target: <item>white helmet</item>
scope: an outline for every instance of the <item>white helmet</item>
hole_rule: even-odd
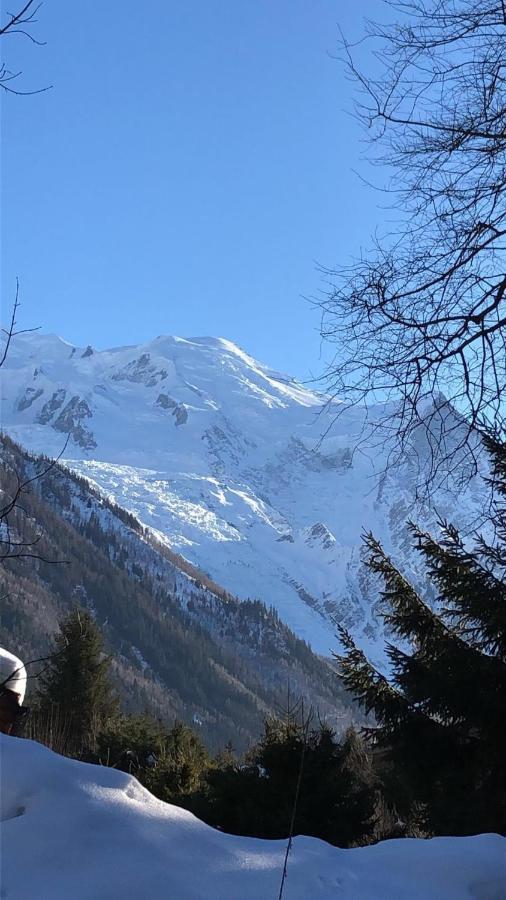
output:
[[[17,695],[19,704],[22,706],[26,690],[27,675],[25,667],[21,660],[3,648],[0,648],[0,686],[11,691]]]

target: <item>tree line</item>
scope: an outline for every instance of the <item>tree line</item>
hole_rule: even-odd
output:
[[[369,715],[369,724],[358,733],[353,727],[338,737],[324,720],[304,714],[297,703],[277,718],[267,717],[261,737],[240,757],[230,744],[212,758],[198,735],[187,725],[122,713],[111,683],[99,628],[89,611],[76,609],[62,622],[50,668],[41,676],[30,733],[66,754],[130,771],[159,798],[187,807],[208,823],[234,833],[270,838],[286,838],[293,810],[295,786],[301,780],[293,831],[321,838],[339,846],[350,847],[393,836],[461,835],[486,832],[506,833],[506,769],[504,743],[506,701],[506,444],[484,435],[490,462],[491,505],[487,527],[471,542],[462,538],[449,522],[441,522],[438,539],[410,523],[410,534],[425,563],[428,581],[436,588],[436,599],[430,605],[411,584],[372,535],[365,537],[369,568],[383,580],[383,616],[390,635],[398,642],[386,645],[389,668],[383,672],[374,667],[344,628],[340,628],[339,677]]]
[[[339,740],[328,725],[303,714],[300,702],[288,708],[280,718],[266,718],[263,733],[245,754],[238,755],[230,742],[215,757],[210,754],[196,731],[177,719],[171,725],[150,715],[127,714],[122,710],[110,676],[111,658],[105,653],[103,638],[94,617],[85,609],[76,608],[61,621],[52,657],[39,678],[35,699],[24,735],[37,740],[70,757],[117,768],[132,774],[158,798],[187,808],[209,824],[228,832],[266,838],[286,838],[291,818],[294,786],[304,757],[300,795],[295,822],[295,832],[322,838],[343,847],[361,844],[373,838],[377,828],[378,785],[370,757],[359,735],[352,727]]]

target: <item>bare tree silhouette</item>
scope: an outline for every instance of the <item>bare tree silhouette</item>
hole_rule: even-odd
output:
[[[4,25],[0,24],[0,38],[18,35],[24,37],[37,46],[43,46],[45,42],[36,39],[30,31],[37,22],[37,15],[43,3],[29,0],[15,13],[6,13],[7,19]],[[4,60],[0,64],[0,86],[5,92],[20,95],[29,95],[44,92],[52,86],[47,86],[33,90],[23,90],[17,87],[17,81],[23,72],[19,70],[12,70]]]
[[[341,38],[341,55],[349,75],[358,89],[355,113],[366,128],[372,163],[387,167],[392,176],[384,188],[394,222],[352,265],[325,271],[329,286],[322,299],[314,300],[321,311],[322,339],[336,346],[334,357],[323,377],[332,392],[351,404],[369,405],[379,399],[390,400],[395,408],[374,429],[386,428],[396,437],[391,463],[401,458],[416,431],[423,427],[429,436],[430,462],[423,475],[428,486],[457,458],[468,460],[467,477],[476,472],[479,450],[475,429],[482,427],[504,435],[504,399],[506,387],[506,194],[506,7],[503,0],[387,0],[386,4],[398,18],[393,26],[368,21],[361,45],[370,43],[378,74],[367,76],[356,62],[358,47]]]
[[[0,563],[22,557],[43,558],[37,554],[36,546],[40,538],[36,535],[27,540],[21,534],[20,520],[25,515],[21,500],[23,495],[29,490],[29,486],[53,467],[56,461],[49,461],[45,469],[30,476],[22,476],[12,467],[5,439],[1,438],[2,462],[2,481],[0,485]],[[0,38],[18,35],[26,38],[39,47],[44,43],[36,39],[30,30],[37,21],[36,16],[42,4],[29,0],[15,13],[7,13],[7,21],[0,25]],[[20,280],[16,278],[15,292],[10,319],[6,327],[1,329],[3,344],[0,348],[0,369],[4,366],[13,340],[17,335],[37,330],[36,328],[28,329],[20,329],[17,325],[17,317],[20,305]],[[13,83],[22,73],[10,70],[5,62],[0,62],[0,88],[9,93],[18,95],[40,93],[49,87],[28,91],[19,90]]]

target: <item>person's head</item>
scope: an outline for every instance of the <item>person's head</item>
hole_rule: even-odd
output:
[[[0,731],[7,734],[12,733],[26,711],[22,704],[25,697],[27,676],[22,660],[0,647]]]

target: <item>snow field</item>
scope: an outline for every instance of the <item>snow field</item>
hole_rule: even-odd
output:
[[[208,827],[188,812],[157,800],[133,778],[119,771],[66,759],[34,742],[0,735],[1,821],[1,900],[213,900],[277,900],[286,843],[282,841],[268,841],[230,836]],[[315,839],[302,837],[295,838],[283,900],[504,900],[506,896],[506,839],[493,834],[473,837],[389,841],[364,849],[340,850]]]

